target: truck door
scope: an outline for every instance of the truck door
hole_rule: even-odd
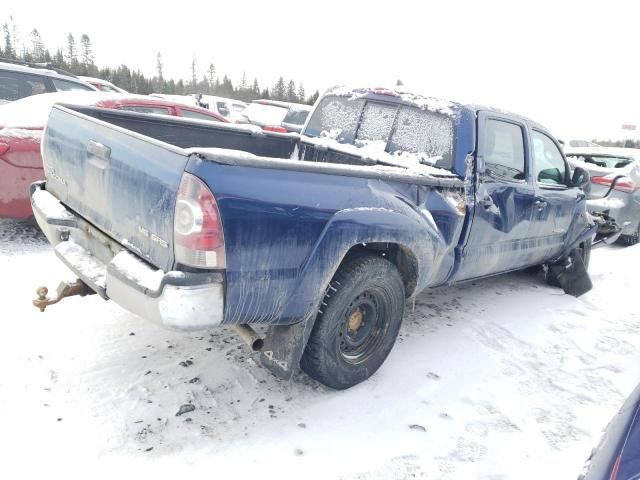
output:
[[[530,172],[530,167],[527,128],[525,124],[506,116],[491,112],[480,111],[478,117],[478,147],[476,167],[477,181],[476,199],[471,226],[463,251],[461,266],[456,275],[457,280],[470,279],[510,270],[531,264],[533,252],[529,241],[529,228],[534,215],[535,191]]]
[[[531,131],[532,159],[536,194],[534,219],[531,228],[531,236],[534,243],[536,262],[541,263],[560,253],[563,248],[566,234],[572,221],[577,204],[584,195],[578,188],[569,188],[569,181],[570,177],[568,165],[559,147],[552,137],[541,130],[534,128]]]

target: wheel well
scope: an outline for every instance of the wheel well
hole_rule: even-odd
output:
[[[396,266],[403,280],[405,291],[407,297],[411,296],[414,292],[417,285],[418,272],[417,261],[415,257],[411,251],[399,244],[384,242],[376,242],[355,245],[349,249],[342,261],[341,265],[355,258],[367,255],[375,255],[380,256],[388,260]]]

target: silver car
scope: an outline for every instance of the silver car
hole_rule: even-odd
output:
[[[599,213],[609,217],[615,221],[617,225],[624,226],[619,241],[626,245],[632,245],[640,242],[640,149],[600,147],[590,148],[565,148],[565,156],[572,167],[581,167],[589,171],[591,178],[590,190],[588,194],[588,211]]]

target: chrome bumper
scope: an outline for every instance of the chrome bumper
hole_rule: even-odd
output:
[[[187,330],[203,329],[221,324],[224,316],[224,286],[222,273],[216,272],[196,273],[176,271],[165,272],[154,268],[66,208],[50,193],[45,190],[43,181],[32,185],[31,192],[31,203],[36,221],[54,248],[56,254],[78,277],[103,298],[112,300],[127,310],[144,318],[174,329]]]

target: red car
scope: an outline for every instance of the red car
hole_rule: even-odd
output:
[[[56,103],[66,103],[132,111],[142,113],[169,115],[209,121],[230,123],[227,119],[209,110],[194,106],[184,105],[166,100],[133,95],[108,94],[95,92],[62,92],[31,96],[0,106],[0,218],[26,219],[32,216],[29,194],[30,183],[44,179],[44,175],[40,149],[40,139],[51,108]]]

